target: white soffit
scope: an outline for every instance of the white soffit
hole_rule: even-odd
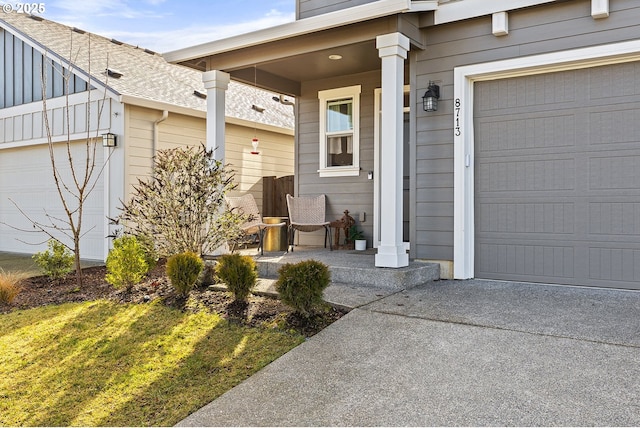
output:
[[[558,0],[510,0],[506,1],[486,0],[461,0],[441,4],[434,12],[434,25],[462,20],[482,16],[490,15],[507,10],[512,10],[548,3],[552,3]]]
[[[380,0],[373,2],[320,15],[302,19],[288,23],[248,33],[165,53],[164,58],[169,62],[180,62],[239,49],[306,34],[400,13],[413,12],[420,12],[438,9],[438,0],[423,0],[419,1],[403,0]]]

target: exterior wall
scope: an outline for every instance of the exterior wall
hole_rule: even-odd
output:
[[[262,206],[262,177],[292,175],[294,171],[294,144],[293,135],[290,135],[227,123],[225,127],[226,135],[226,162],[230,163],[232,168],[237,171],[235,180],[238,185],[237,192],[252,192],[260,209]],[[138,178],[150,176],[153,162],[153,124],[162,117],[162,111],[134,106],[126,106],[126,125],[127,129],[126,148],[126,197],[129,197]],[[181,146],[195,146],[206,143],[206,119],[193,117],[169,112],[167,119],[158,124],[158,141],[157,150],[175,148]],[[259,139],[259,155],[251,155],[251,140],[256,135]]]
[[[416,254],[417,258],[453,260],[453,109],[453,69],[458,66],[591,46],[639,38],[637,24],[640,20],[640,8],[634,0],[621,0],[610,3],[610,15],[607,19],[594,20],[591,16],[591,2],[586,0],[556,3],[509,12],[509,32],[507,36],[497,37],[492,35],[491,15],[462,22],[426,28],[427,50],[412,53],[412,68],[414,72],[415,90],[419,102],[430,80],[436,81],[442,86],[439,112],[426,113],[420,108],[416,109],[416,139],[417,144],[416,169]]]
[[[154,149],[153,144],[154,123],[162,117],[163,111],[159,110],[127,105],[125,124],[127,130],[126,134],[125,195],[128,198],[139,178],[150,176],[153,164]],[[156,150],[168,149],[183,146],[195,146],[206,143],[206,119],[194,117],[173,113],[169,113],[167,119],[157,124],[158,138]]]
[[[373,234],[373,180],[368,180],[367,171],[374,171],[374,90],[380,87],[380,71],[342,77],[337,79],[306,82],[302,84],[302,95],[298,100],[299,111],[298,122],[298,157],[296,191],[298,195],[312,195],[325,194],[327,198],[327,210],[326,217],[329,222],[342,217],[344,210],[349,210],[351,216],[357,220],[361,213],[367,213],[366,222],[361,225],[370,246]],[[319,108],[318,91],[343,87],[362,84],[360,103],[360,176],[332,177],[319,177],[318,171],[319,165]],[[323,245],[324,233],[320,231],[315,233],[299,233],[300,244]]]
[[[294,142],[293,135],[289,135],[242,126],[226,123],[226,160],[236,172],[235,181],[238,185],[234,193],[252,193],[260,210],[262,210],[263,182],[262,178],[266,176],[273,176],[280,177],[294,174]],[[259,140],[258,155],[251,154],[252,149],[251,140],[255,135]]]
[[[298,0],[297,5],[297,15],[296,19],[302,19],[331,12],[372,2],[377,0]]]

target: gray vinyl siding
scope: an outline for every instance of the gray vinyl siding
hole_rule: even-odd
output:
[[[366,222],[361,225],[370,246],[373,233],[373,180],[367,180],[367,172],[374,170],[374,118],[373,114],[374,98],[374,89],[380,87],[380,71],[349,76],[344,76],[338,79],[306,82],[302,86],[302,95],[298,100],[299,109],[298,136],[298,156],[296,189],[297,195],[312,195],[325,194],[327,198],[327,220],[332,221],[342,217],[344,210],[349,210],[351,216],[357,220],[360,213],[366,213]],[[319,110],[318,91],[343,87],[361,84],[360,113],[360,175],[343,177],[319,177],[318,171],[319,165]]]
[[[377,0],[298,0],[297,7],[297,19],[307,18],[339,10],[372,2]]]
[[[585,0],[550,4],[509,12],[509,35],[500,37],[492,36],[491,16],[473,19],[461,22],[425,28],[427,45],[425,51],[413,51],[414,79],[418,105],[416,111],[416,234],[415,238],[416,258],[453,260],[453,136],[452,123],[453,67],[524,56],[637,39],[640,33],[640,6],[636,0],[618,0],[610,2],[610,16],[605,19],[594,20],[590,14],[592,2]],[[437,81],[442,89],[439,112],[424,112],[419,104],[430,79]]]

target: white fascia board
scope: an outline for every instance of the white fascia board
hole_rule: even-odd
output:
[[[512,0],[506,1],[484,0],[462,0],[441,4],[434,12],[434,25],[458,21],[481,16],[491,15],[494,13],[507,11],[548,3],[552,3],[558,0]]]
[[[438,1],[421,1],[413,2],[409,0],[380,0],[365,4],[299,20],[284,24],[248,33],[169,52],[163,54],[164,58],[169,62],[175,63],[217,54],[306,34],[400,13],[413,12],[420,12],[438,9]]]
[[[281,134],[289,136],[294,136],[294,129],[290,128],[281,127],[273,125],[261,123],[229,116],[225,116],[225,123],[250,128],[254,128],[260,130]]]
[[[51,142],[54,144],[84,140],[101,138],[101,134],[114,131],[107,127],[92,131],[88,134],[86,132],[66,134],[54,136],[51,137]],[[7,143],[0,143],[0,150],[27,147],[41,145],[45,145],[49,143],[48,137],[41,137],[37,138],[32,138],[27,140],[15,141]]]
[[[88,93],[87,91],[46,99],[46,105],[48,110],[60,108],[65,108],[68,106],[72,106],[87,102],[95,102],[110,98],[116,100],[111,93],[107,92],[107,98],[100,89],[95,89]],[[8,118],[26,114],[30,114],[43,111],[44,104],[44,100],[40,100],[27,103],[0,109],[0,119]]]
[[[172,113],[174,113],[201,118],[206,118],[206,110],[200,110],[159,101],[149,100],[149,99],[128,95],[121,95],[118,99],[121,103],[131,105],[158,110],[166,110]]]
[[[163,111],[166,110],[173,113],[199,118],[206,119],[206,111],[181,106],[177,106],[172,104],[128,95],[121,95],[118,101],[124,104],[130,105]],[[253,128],[259,129],[276,133],[293,136],[295,131],[293,129],[281,127],[273,125],[260,123],[234,117],[226,116],[224,121],[227,123]]]

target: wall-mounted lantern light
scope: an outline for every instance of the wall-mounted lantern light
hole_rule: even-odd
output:
[[[440,89],[438,85],[431,81],[430,80],[427,90],[422,98],[423,100],[423,108],[425,112],[437,111],[438,107],[438,100],[440,97]]]
[[[116,147],[117,143],[117,139],[115,134],[111,133],[105,133],[107,134],[102,134],[102,139],[103,147]]]

